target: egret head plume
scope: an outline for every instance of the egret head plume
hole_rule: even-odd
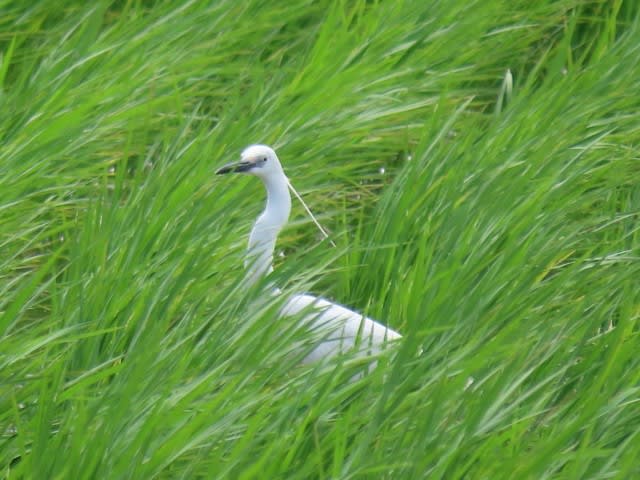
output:
[[[269,194],[274,195],[278,192],[283,185],[286,195],[286,206],[281,210],[286,214],[283,223],[288,219],[290,204],[289,194],[285,191],[288,187],[301,202],[305,210],[319,229],[325,238],[330,238],[328,234],[315,217],[300,195],[295,189],[285,174],[278,158],[274,150],[270,146],[259,144],[246,147],[241,154],[241,161],[225,165],[217,170],[215,174],[238,173],[245,173],[259,177],[264,183],[267,189],[269,199]],[[335,243],[330,239],[329,240],[335,248]],[[277,230],[279,231],[280,225]]]

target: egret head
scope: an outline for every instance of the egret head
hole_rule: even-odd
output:
[[[284,175],[282,167],[274,150],[268,146],[264,145],[251,145],[243,150],[240,161],[225,165],[217,170],[215,174],[238,173],[244,173],[256,176],[263,180],[267,180],[277,176]]]

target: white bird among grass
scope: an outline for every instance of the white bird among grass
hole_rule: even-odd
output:
[[[226,165],[217,170],[216,174],[243,173],[259,177],[263,182],[267,192],[266,208],[257,219],[249,237],[248,252],[245,266],[248,270],[248,282],[253,284],[261,277],[271,272],[275,244],[279,233],[288,220],[291,208],[290,184],[274,150],[266,145],[251,145],[242,152],[240,161]],[[400,334],[384,325],[342,306],[308,294],[295,294],[286,302],[281,312],[285,316],[294,316],[304,312],[303,317],[308,321],[311,328],[320,334],[319,344],[304,358],[303,363],[308,363],[334,356],[338,354],[353,351],[369,354],[379,352],[389,341],[401,338]]]

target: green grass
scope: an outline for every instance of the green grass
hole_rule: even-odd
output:
[[[0,470],[6,478],[234,478],[625,479],[639,477],[640,435],[640,8],[632,0],[445,1],[148,1],[74,2],[0,2]],[[255,142],[274,144],[291,180],[332,235],[338,249],[323,241],[296,201],[290,226],[281,234],[273,279],[287,292],[312,291],[384,321],[405,335],[395,354],[382,357],[379,368],[358,382],[347,382],[363,361],[348,357],[304,368],[295,361],[298,345],[308,339],[292,320],[276,318],[282,298],[264,298],[265,283],[250,291],[242,286],[244,249],[251,223],[262,207],[264,193],[257,179],[215,177],[215,169]]]

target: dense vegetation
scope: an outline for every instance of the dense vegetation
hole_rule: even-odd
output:
[[[631,0],[177,1],[47,2],[0,1],[0,468],[4,477],[44,479],[123,478],[421,478],[624,479],[640,477],[640,231],[640,4]],[[237,158],[242,147],[255,142],[274,144],[291,180],[331,233],[338,249],[323,241],[298,202],[279,242],[276,269],[269,281],[280,284],[285,296],[264,296],[266,285],[244,288],[242,262],[248,231],[264,200],[263,188],[255,178],[216,178],[215,167]],[[406,337],[373,373],[354,383],[347,381],[364,362],[353,357],[303,368],[293,359],[309,334],[276,315],[287,292],[313,291],[388,323]]]

